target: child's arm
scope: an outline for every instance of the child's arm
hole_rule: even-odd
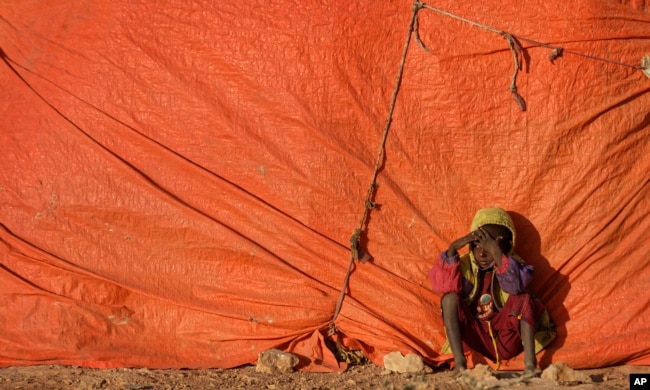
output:
[[[451,257],[447,256],[448,251],[443,251],[438,258],[436,262],[429,271],[428,274],[432,287],[433,291],[441,295],[451,292],[461,293],[461,286],[460,277],[461,277],[459,256],[458,253]]]
[[[448,258],[452,258],[457,255],[459,249],[477,240],[474,232],[458,239],[451,243],[450,247],[447,249],[446,254]]]
[[[455,292],[460,294],[462,290],[461,283],[460,260],[458,250],[474,241],[477,239],[473,232],[452,242],[447,250],[442,252],[438,258],[438,260],[429,271],[428,275],[431,282],[433,291],[442,295],[451,292]]]

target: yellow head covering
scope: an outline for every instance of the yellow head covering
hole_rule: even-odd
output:
[[[512,246],[511,253],[514,249],[515,241],[515,228],[511,217],[504,209],[497,207],[488,208],[480,209],[476,214],[471,225],[471,231],[474,231],[480,227],[487,224],[494,224],[503,226],[509,229],[512,234]]]

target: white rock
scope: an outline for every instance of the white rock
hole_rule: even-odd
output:
[[[384,356],[384,365],[385,369],[393,372],[404,373],[417,373],[425,371],[425,366],[421,357],[415,354],[408,354],[404,357],[399,351],[395,351]]]
[[[563,362],[558,362],[550,365],[542,372],[541,377],[542,379],[553,380],[562,383],[571,383],[575,384],[582,383],[591,383],[592,381],[590,377],[582,372],[576,371]]]
[[[299,363],[299,359],[294,355],[275,349],[264,351],[258,355],[258,361],[256,367],[256,371],[270,374],[285,373],[289,373],[294,371],[295,366]]]
[[[502,387],[499,380],[489,366],[482,364],[476,364],[473,368],[462,371],[461,375],[457,379],[458,381],[465,384],[469,389],[493,389]]]
[[[463,370],[462,374],[466,376],[474,378],[478,380],[491,380],[497,378],[493,372],[488,365],[481,364],[477,364],[471,369]]]

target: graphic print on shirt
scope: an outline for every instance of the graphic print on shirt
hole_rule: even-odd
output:
[[[480,296],[479,301],[477,307],[477,312],[476,317],[481,320],[487,320],[492,316],[493,312],[493,301],[492,297],[489,293],[485,293]]]

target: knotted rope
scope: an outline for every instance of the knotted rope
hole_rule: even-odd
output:
[[[379,170],[383,160],[385,149],[385,145],[392,120],[393,113],[403,74],[404,66],[408,50],[411,35],[417,22],[417,13],[422,7],[422,3],[414,2],[411,19],[409,24],[400,62],[399,68],[387,116],[379,149],[377,156],[371,181],[367,191],[363,212],[357,227],[350,238],[350,244],[351,254],[346,274],[345,275],[342,288],[336,306],[333,317],[329,324],[329,335],[336,333],[335,321],[340,313],[341,308],[349,282],[350,277],[355,261],[359,260],[359,244],[362,230],[366,222],[369,211],[375,207],[375,203],[373,200],[374,194],[378,186],[376,181]]]
[[[526,110],[526,105],[524,100],[517,91],[516,81],[518,73],[521,68],[522,49],[518,41],[524,41],[533,45],[551,49],[548,60],[552,62],[557,58],[566,53],[591,59],[641,70],[650,78],[649,68],[650,64],[644,63],[640,65],[633,65],[588,55],[572,51],[568,51],[561,47],[517,36],[513,34],[458,16],[447,11],[442,10],[423,3],[419,3],[421,7],[472,25],[497,34],[503,37],[507,42],[514,59],[514,70],[509,89],[522,112]],[[416,35],[419,45],[425,50],[430,51],[422,43],[419,39],[419,35]]]

